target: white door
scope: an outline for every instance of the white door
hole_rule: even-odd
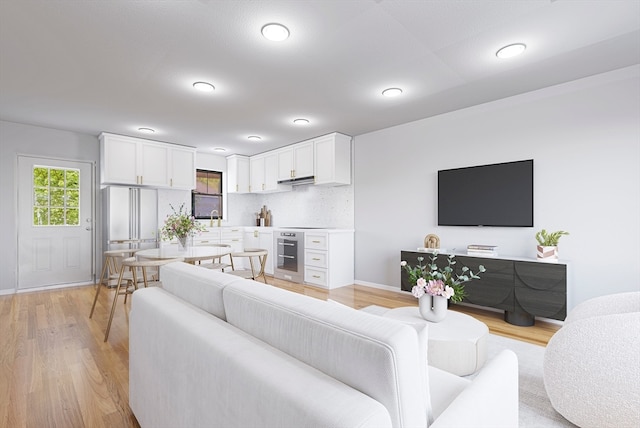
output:
[[[94,231],[93,198],[94,169],[92,163],[18,156],[18,288],[22,289],[60,284],[83,283],[93,283],[94,269],[93,265]]]

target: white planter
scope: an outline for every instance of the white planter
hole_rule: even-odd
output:
[[[537,245],[537,258],[542,260],[549,261],[558,261],[558,246],[543,246]]]
[[[419,312],[424,319],[431,322],[439,322],[443,320],[447,314],[448,306],[447,301],[448,299],[442,296],[434,296],[426,294],[419,298]]]

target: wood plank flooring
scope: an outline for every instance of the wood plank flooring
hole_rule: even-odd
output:
[[[130,307],[130,298],[126,305],[119,299],[108,342],[104,343],[103,339],[114,291],[101,292],[92,320],[88,318],[95,291],[94,285],[53,290],[0,296],[0,427],[139,427],[128,405],[128,314]],[[359,286],[351,286],[329,291],[268,278],[272,285],[321,299],[332,299],[358,309],[371,305],[376,305],[390,308],[418,304],[410,294]],[[455,305],[452,309],[468,313],[485,322],[493,333],[544,345],[559,327],[555,324],[539,322],[533,327],[516,327],[503,322],[501,314]]]

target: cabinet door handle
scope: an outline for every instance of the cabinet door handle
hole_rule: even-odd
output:
[[[173,180],[171,177],[170,182],[170,187],[173,187]]]
[[[312,260],[317,261],[321,260],[319,259],[321,258],[312,258]]]
[[[311,242],[316,243],[318,243],[319,245],[320,241],[318,240],[314,240]]]
[[[319,280],[320,276],[318,275],[314,275],[311,277],[316,278],[318,278]]]

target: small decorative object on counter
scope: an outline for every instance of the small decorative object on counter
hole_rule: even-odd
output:
[[[454,267],[456,263],[454,255],[448,256],[448,265],[441,269],[437,267],[436,261],[439,254],[435,253],[430,258],[430,263],[422,264],[424,257],[418,257],[418,266],[412,267],[408,265],[406,261],[401,261],[401,266],[408,272],[410,284],[414,284],[412,294],[419,299],[419,307],[421,315],[428,321],[439,322],[446,316],[447,302],[448,298],[454,302],[461,302],[465,296],[464,283],[481,278],[464,265],[461,269],[461,273],[456,273]],[[479,265],[478,274],[486,271],[483,265]]]
[[[271,214],[270,210],[268,210],[266,205],[265,204],[257,214],[257,226],[262,226],[262,227],[271,225]]]
[[[537,232],[535,236],[538,243],[537,250],[537,258],[544,261],[558,261],[558,242],[562,235],[569,235],[569,233],[562,230],[550,233],[543,229],[541,231]]]

